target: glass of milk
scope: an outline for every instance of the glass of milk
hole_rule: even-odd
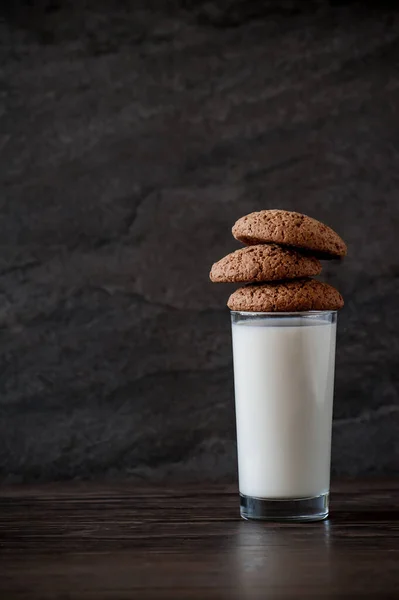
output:
[[[233,347],[239,479],[241,517],[248,519],[310,521],[325,519],[328,515],[329,501],[331,440],[337,311],[316,311],[288,313],[259,313],[231,311]]]

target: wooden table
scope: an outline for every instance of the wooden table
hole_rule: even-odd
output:
[[[184,486],[173,488],[138,487],[131,484],[113,485],[70,484],[0,489],[0,600],[26,599],[57,599],[62,600],[89,599],[172,599],[333,598],[399,598],[399,480],[338,482],[333,487],[331,516],[327,521],[311,524],[271,524],[243,521],[239,519],[237,490],[231,486],[206,485],[194,487]]]

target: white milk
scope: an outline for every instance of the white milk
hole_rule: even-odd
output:
[[[336,331],[336,324],[298,317],[287,318],[271,319],[243,321],[232,325],[233,343],[239,476],[239,491],[244,495],[261,498],[298,498],[313,497],[329,491],[331,437]],[[310,322],[305,326],[299,326],[305,322]]]

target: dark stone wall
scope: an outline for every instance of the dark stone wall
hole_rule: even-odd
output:
[[[0,40],[1,89],[0,352],[0,478],[7,481],[116,477],[233,479],[236,471],[234,413],[229,316],[225,303],[231,288],[208,283],[210,264],[238,246],[230,235],[231,224],[241,215],[257,209],[280,207],[306,212],[336,228],[349,245],[349,257],[341,264],[325,264],[323,277],[341,290],[347,305],[340,315],[333,438],[333,471],[343,475],[399,472],[399,245],[399,15],[388,3],[306,2],[231,1],[99,2],[18,1],[3,4]]]

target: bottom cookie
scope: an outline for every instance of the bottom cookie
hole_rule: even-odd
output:
[[[234,311],[263,312],[296,312],[307,311],[338,310],[342,308],[344,304],[341,294],[333,287],[326,283],[307,278],[297,280],[283,281],[254,285],[247,285],[236,290],[230,297],[227,303],[228,307]]]

